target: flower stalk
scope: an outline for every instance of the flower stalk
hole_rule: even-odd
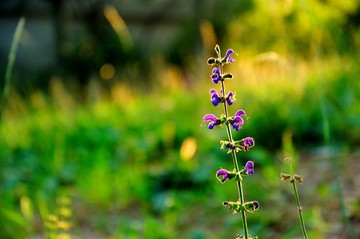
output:
[[[308,239],[305,223],[303,216],[303,210],[300,201],[300,199],[296,183],[302,184],[303,182],[303,177],[300,175],[294,174],[293,168],[292,164],[291,159],[287,158],[286,160],[289,164],[290,170],[290,174],[282,173],[281,174],[281,180],[283,181],[290,180],[291,185],[292,183],[293,192],[294,190],[294,195],[297,207],[299,220],[300,226],[302,230],[303,236],[304,239]]]
[[[221,83],[219,92],[215,89],[209,90],[211,103],[215,106],[222,104],[223,108],[223,112],[220,117],[217,117],[213,114],[208,114],[204,116],[203,123],[208,123],[208,129],[213,129],[217,126],[225,126],[227,134],[227,140],[221,140],[220,143],[222,149],[228,149],[227,153],[231,154],[234,170],[230,171],[223,169],[219,170],[216,175],[217,178],[222,184],[234,178],[236,182],[238,199],[234,202],[224,201],[223,205],[229,208],[234,213],[232,214],[240,213],[243,226],[243,235],[239,235],[235,238],[241,238],[250,239],[252,238],[249,232],[247,221],[247,212],[255,212],[259,207],[259,202],[255,201],[245,201],[243,185],[243,176],[248,176],[254,174],[254,164],[252,161],[248,161],[243,168],[240,168],[237,157],[237,152],[242,151],[246,152],[256,144],[252,137],[247,137],[243,139],[235,141],[232,134],[232,129],[238,131],[243,128],[244,121],[243,117],[247,118],[246,114],[244,110],[238,110],[233,117],[229,112],[229,108],[235,101],[235,94],[231,91],[227,92],[225,86],[225,80],[229,80],[233,78],[232,73],[224,73],[224,65],[234,62],[236,60],[231,55],[235,52],[231,49],[227,50],[226,55],[222,58],[220,48],[217,44],[215,50],[217,57],[208,59],[208,64],[215,67],[212,70],[211,80],[215,84]]]
[[[297,206],[299,218],[301,228],[303,233],[304,239],[308,239],[307,233],[306,231],[305,224],[302,211],[302,207],[300,203],[300,200],[296,184],[296,180],[292,179],[291,182],[293,186],[294,193]]]

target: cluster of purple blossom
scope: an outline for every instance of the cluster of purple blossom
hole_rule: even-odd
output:
[[[211,77],[212,82],[216,85],[220,85],[219,91],[213,88],[209,91],[210,95],[210,100],[213,106],[223,105],[224,112],[218,117],[213,114],[206,114],[203,118],[203,124],[207,124],[208,129],[213,129],[216,127],[225,127],[227,131],[228,140],[221,140],[220,143],[222,149],[228,149],[228,154],[232,155],[234,166],[234,170],[227,170],[222,168],[216,172],[216,177],[222,184],[234,178],[236,179],[240,196],[238,201],[234,202],[223,202],[223,205],[227,207],[233,211],[233,213],[241,212],[245,226],[246,220],[245,212],[253,212],[259,208],[259,202],[255,201],[251,201],[245,202],[244,199],[242,187],[242,177],[254,174],[254,161],[247,161],[242,169],[239,168],[237,160],[236,153],[240,151],[249,151],[256,143],[252,137],[246,137],[240,140],[234,140],[231,131],[231,129],[238,131],[242,129],[246,119],[248,118],[244,110],[238,110],[233,116],[229,116],[228,108],[235,103],[235,94],[230,90],[227,94],[225,91],[225,81],[233,78],[232,74],[223,72],[223,66],[226,64],[232,63],[236,60],[231,55],[235,53],[232,49],[228,49],[224,57],[221,56],[220,47],[216,45],[215,50],[217,54],[217,57],[212,57],[208,59],[208,64],[213,66]],[[247,224],[244,229],[245,238],[253,238],[247,234]]]

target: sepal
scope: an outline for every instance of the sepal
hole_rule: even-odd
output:
[[[295,181],[296,180],[298,183],[302,184],[303,182],[303,177],[300,175],[296,175],[296,173],[293,177]]]
[[[210,65],[216,65],[220,64],[220,61],[217,59],[213,57],[211,57],[207,60],[207,64]]]
[[[301,184],[303,183],[303,176],[295,174],[296,175],[294,175],[283,173],[280,174],[281,178],[281,181],[285,181],[289,179],[290,179],[291,184],[292,183],[296,181]]]
[[[258,201],[251,201],[244,203],[244,210],[250,213],[252,213],[259,209],[260,205]]]
[[[290,174],[282,173],[280,174],[281,178],[281,181],[285,181],[291,178],[291,175]]]
[[[230,202],[226,201],[225,201],[224,200],[223,205],[231,210],[233,214],[235,214],[241,211],[242,210],[244,210],[242,205],[241,205],[239,201],[235,202],[229,201]]]
[[[235,152],[241,151],[239,150],[241,149],[237,146],[236,141],[232,141],[232,142],[224,140],[222,140],[220,141],[221,149],[225,149],[229,150],[227,152],[228,154],[234,151]]]
[[[233,77],[234,76],[230,73],[224,73],[222,77],[224,79],[232,79]]]

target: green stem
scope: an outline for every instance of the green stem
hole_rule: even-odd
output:
[[[248,227],[247,222],[247,216],[245,210],[241,210],[241,215],[243,223],[244,237],[246,239],[250,238],[249,237]],[[237,185],[239,196],[239,200],[242,206],[245,203],[244,196],[242,182],[243,181],[239,178],[237,181]],[[239,169],[235,169],[237,170],[238,173],[239,171]],[[237,160],[235,156],[235,161]],[[233,154],[235,154],[234,152]]]
[[[301,203],[300,205],[300,200],[296,184],[296,182],[293,178],[291,182],[293,184],[293,188],[295,196],[295,199],[297,204],[299,219],[303,234],[304,238],[304,239],[308,239],[308,238],[307,234],[303,217]]]
[[[242,181],[239,177],[237,180],[237,182],[238,196],[240,204],[243,205],[245,204],[244,195]],[[247,239],[249,238],[249,234],[248,230],[246,213],[245,210],[241,210],[241,215],[243,224],[244,238]],[[241,172],[240,171],[238,163],[237,156],[235,151],[232,151],[232,157],[234,166],[237,173]],[[229,142],[233,142],[233,139],[230,126],[227,122],[226,124],[226,129],[229,141]],[[224,112],[226,119],[229,117],[228,108],[226,101],[224,101],[223,104],[224,108]],[[226,97],[226,94],[224,81],[221,81],[221,86],[223,97]],[[220,71],[222,74],[223,70],[223,69],[222,65],[220,65]]]

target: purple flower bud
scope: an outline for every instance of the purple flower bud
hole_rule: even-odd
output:
[[[232,178],[230,174],[227,170],[223,169],[219,169],[221,170],[218,170],[216,174],[216,178],[222,183],[223,183],[228,180]]]
[[[208,124],[208,128],[211,129],[212,129],[216,126],[221,124],[221,120],[216,117],[215,115],[211,114],[206,114],[203,118],[203,122],[209,122]]]
[[[231,63],[236,61],[235,59],[230,56],[234,53],[234,50],[230,49],[228,49],[225,56],[226,62]]]
[[[253,203],[253,210],[257,210],[258,209],[260,205],[258,201],[253,201],[252,205]]]
[[[242,138],[241,145],[243,150],[246,151],[247,151],[255,145],[255,142],[253,138],[251,137],[247,137],[243,139]]]
[[[247,175],[251,175],[254,174],[254,163],[251,161],[247,161],[245,165],[246,173]]]
[[[221,79],[221,74],[220,69],[215,67],[214,69],[213,67],[211,78],[214,84],[217,84],[220,80],[221,82],[222,77]]]
[[[235,97],[234,93],[230,91],[227,96],[226,99],[226,101],[228,105],[232,105],[235,101]]]
[[[211,94],[211,103],[215,106],[217,106],[220,102],[221,104],[222,99],[218,94],[216,90],[215,89],[211,89],[209,93]]]

